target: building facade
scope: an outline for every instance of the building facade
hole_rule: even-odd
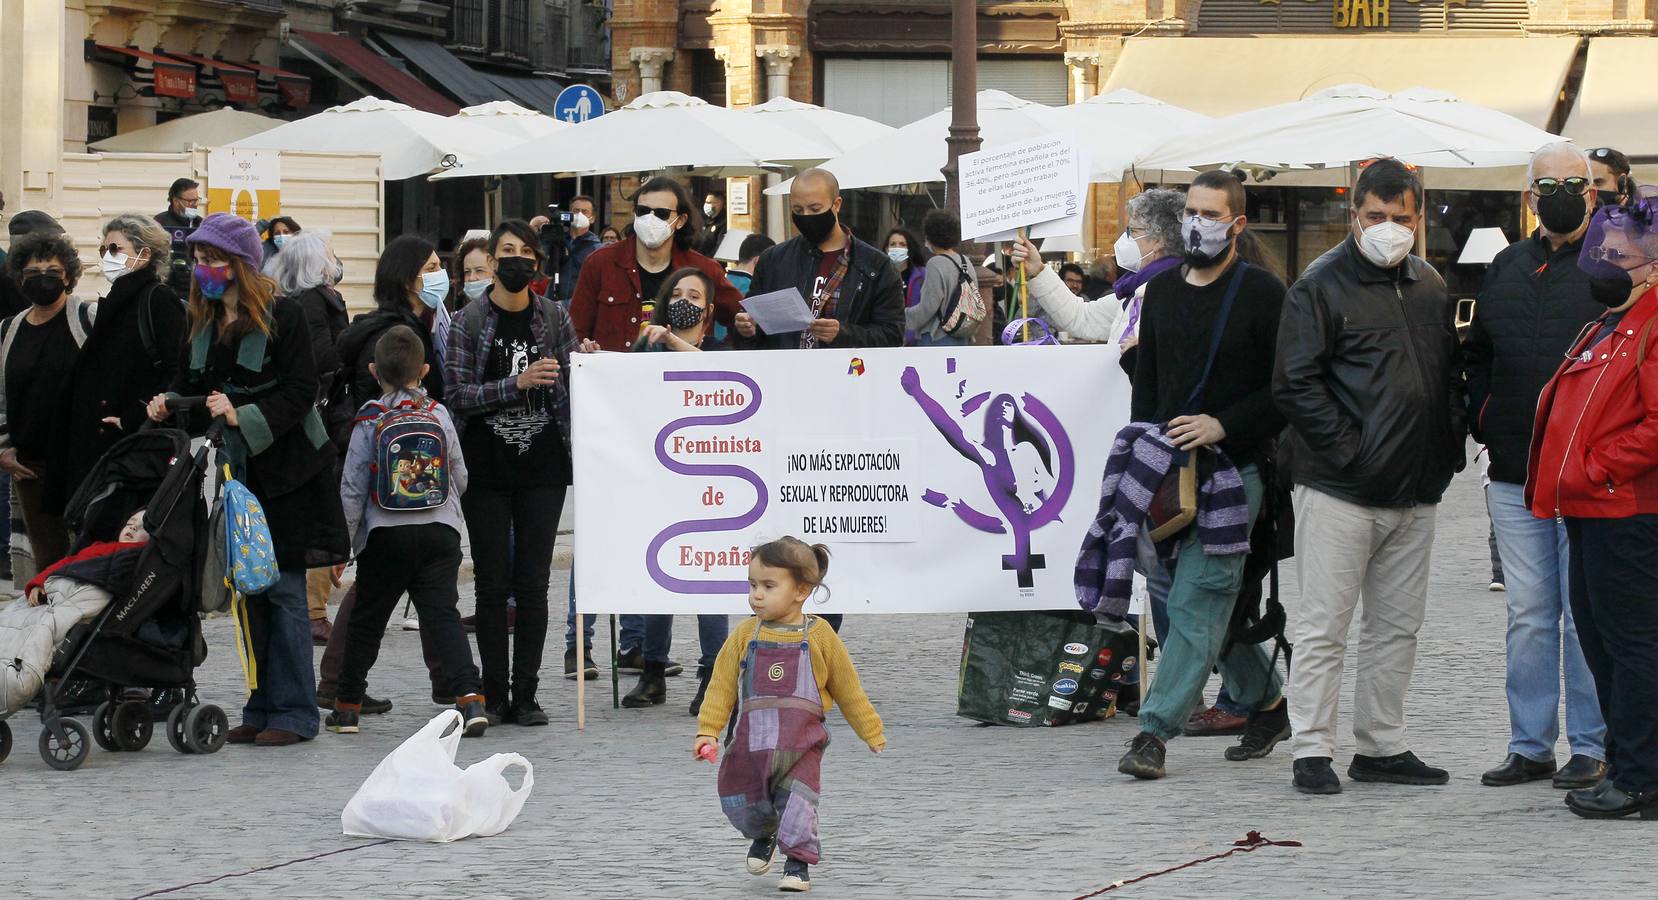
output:
[[[1593,146],[1613,145],[1638,158],[1658,157],[1658,116],[1634,116],[1627,100],[1658,63],[1658,2],[1639,0],[981,0],[978,6],[979,88],[999,88],[1040,103],[1064,104],[1123,87],[1206,114],[1220,116],[1301,98],[1323,87],[1354,81],[1392,90],[1421,86],[1445,90]],[[942,109],[950,102],[950,4],[945,0],[614,0],[611,61],[618,100],[657,88],[680,90],[737,107],[782,94],[899,126]],[[1283,254],[1291,275],[1346,226],[1339,185],[1251,188],[1252,217]],[[1428,249],[1448,261],[1468,229],[1482,223],[1521,227],[1513,194],[1522,187],[1511,173],[1489,173],[1433,183],[1445,200]],[[1097,185],[1089,245],[1108,247],[1119,230],[1123,190]],[[918,217],[908,204],[889,203],[877,228]],[[733,220],[733,227],[759,228],[762,206]]]

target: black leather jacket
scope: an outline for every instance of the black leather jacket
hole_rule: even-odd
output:
[[[840,336],[831,344],[818,346],[838,349],[901,346],[903,339],[905,306],[902,282],[886,254],[853,236],[848,249],[851,256],[833,317],[841,322]],[[795,286],[810,305],[824,253],[800,236],[766,250],[758,260],[748,296],[755,296]],[[758,333],[754,339],[738,339],[738,348],[790,349],[798,346],[799,332],[780,335]]]
[[[1315,261],[1289,291],[1281,318],[1272,394],[1293,429],[1296,483],[1360,505],[1397,508],[1439,502],[1454,473],[1465,466],[1465,430],[1452,302],[1438,273],[1416,255],[1390,271],[1364,260],[1351,237]]]

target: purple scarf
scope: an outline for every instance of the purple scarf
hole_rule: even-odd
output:
[[[1127,273],[1116,280],[1113,285],[1113,293],[1120,303],[1127,304],[1142,285],[1163,272],[1180,264],[1182,258],[1170,255],[1162,257],[1145,266],[1141,270]]]

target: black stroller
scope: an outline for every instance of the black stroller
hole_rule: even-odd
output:
[[[207,441],[192,454],[189,435],[180,430],[148,426],[116,443],[97,463],[69,501],[65,518],[74,538],[73,553],[96,541],[113,539],[133,513],[144,508],[143,525],[149,536],[132,577],[93,621],[75,626],[57,648],[42,693],[40,753],[48,765],[58,770],[75,770],[89,757],[91,739],[108,751],[138,751],[148,744],[154,727],[146,700],[120,700],[124,686],[176,691],[183,697],[164,720],[167,740],[180,753],[214,753],[222,747],[228,734],[228,717],[219,706],[199,703],[192,671],[204,661],[207,651],[200,624],[201,580],[209,538],[203,489],[205,472],[221,426],[210,427]],[[68,686],[76,679],[107,683],[110,698],[94,710],[92,732],[77,719],[65,717],[60,707]],[[0,761],[10,752],[12,738],[9,724],[0,720]],[[201,404],[197,397],[169,404],[176,411]]]

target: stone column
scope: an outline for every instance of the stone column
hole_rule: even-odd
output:
[[[756,47],[756,54],[764,62],[766,73],[766,95],[768,100],[790,96],[790,76],[794,61],[800,57],[799,47],[770,45]],[[765,195],[765,225],[767,235],[779,242],[785,239],[786,208],[785,199],[782,195]],[[764,181],[768,189],[782,182],[779,175],[768,175]]]
[[[1067,51],[1063,59],[1070,71],[1071,79],[1071,102],[1076,103],[1084,102],[1096,95],[1098,89],[1097,82],[1098,67],[1101,61],[1101,55],[1096,51]]]
[[[64,69],[66,50],[66,9],[59,0],[8,0],[0,6],[0,83],[8,86],[0,95],[0,183],[8,213],[35,208],[58,212],[65,117]]]
[[[639,91],[641,95],[662,90],[664,66],[674,58],[675,52],[673,48],[650,47],[635,47],[630,50],[630,59],[639,73],[640,85]]]

